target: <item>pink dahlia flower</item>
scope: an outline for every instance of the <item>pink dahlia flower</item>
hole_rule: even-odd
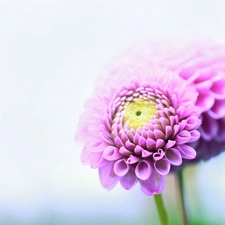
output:
[[[193,145],[197,151],[197,155],[196,159],[191,161],[192,162],[202,160],[200,159],[207,160],[225,150],[225,126],[224,122],[225,118],[225,46],[218,44],[211,40],[203,40],[186,43],[167,40],[156,41],[137,43],[137,48],[133,47],[125,53],[129,56],[129,60],[134,62],[139,61],[144,61],[150,65],[154,63],[160,66],[160,67],[169,69],[177,73],[191,85],[196,88],[198,94],[196,105],[201,108],[202,114],[201,116],[202,124],[199,130],[201,134],[201,138]]]
[[[84,143],[81,158],[82,162],[91,166],[91,168],[98,168],[101,183],[105,189],[110,190],[119,182],[124,189],[131,189],[137,182],[140,183],[141,189],[145,194],[150,195],[161,193],[164,187],[164,176],[170,172],[171,166],[180,166],[183,159],[193,160],[196,156],[196,150],[189,145],[199,139],[200,135],[196,129],[200,126],[199,116],[200,112],[199,108],[195,106],[198,94],[185,80],[181,78],[175,73],[162,69],[153,68],[153,66],[145,63],[125,63],[118,67],[113,67],[101,76],[97,82],[97,86],[93,95],[84,105],[84,110],[80,117],[79,123],[75,135],[75,139]]]
[[[166,57],[162,60],[162,64],[176,72],[191,85],[195,87],[199,94],[197,100],[196,105],[200,107],[202,111],[202,124],[199,130],[201,134],[201,138],[195,144],[195,148],[197,152],[197,156],[195,161],[202,160],[200,159],[207,160],[225,150],[225,46],[216,43],[212,41],[193,42],[176,50],[176,53]]]

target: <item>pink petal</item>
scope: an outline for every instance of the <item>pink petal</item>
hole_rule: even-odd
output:
[[[183,144],[189,142],[190,138],[191,140],[191,136],[190,133],[186,130],[184,130],[180,132],[176,137],[176,139],[175,139],[177,144]]]
[[[146,147],[146,139],[141,136],[139,138],[138,145],[144,148]]]
[[[200,137],[201,136],[200,132],[196,130],[192,130],[191,132],[190,130],[191,138],[189,141],[190,143],[193,142],[197,141]]]
[[[99,174],[100,180],[102,185],[105,189],[110,190],[115,187],[119,180],[119,177],[114,173],[113,168],[114,163],[112,162],[110,162],[106,164],[100,168],[99,169]]]
[[[152,155],[153,155],[153,152],[151,152],[147,150],[143,150],[142,153],[142,158],[147,158]]]
[[[124,145],[121,139],[117,136],[114,141],[116,146],[119,147],[125,146]]]
[[[222,141],[224,144],[225,140],[225,118],[221,119],[217,121],[218,128],[218,132],[216,136],[215,137],[216,140],[221,143]]]
[[[173,132],[172,127],[170,126],[166,126],[165,135],[165,139],[168,139],[172,136]]]
[[[182,159],[181,155],[178,150],[174,149],[176,148],[171,148],[170,150],[169,148],[166,152],[166,157],[167,159],[171,164],[176,166],[181,165],[182,161]]]
[[[125,144],[125,146],[128,150],[133,151],[135,147],[135,145],[128,140]]]
[[[146,160],[141,160],[143,161],[140,161],[137,165],[135,169],[135,173],[138,178],[142,180],[144,180],[148,179],[151,174],[152,170],[152,168],[150,162]]]
[[[213,119],[207,112],[202,114],[202,121],[203,121],[201,126],[200,129],[201,135],[203,139],[207,141],[211,140],[216,136],[218,129],[218,125],[216,120],[214,119]]]
[[[150,138],[148,138],[146,142],[147,148],[149,150],[153,150],[155,147],[156,142],[152,139]]]
[[[107,162],[107,161],[103,156],[102,157],[103,153],[95,153],[91,155],[89,161],[89,165],[90,163],[91,168],[98,168],[106,164]]]
[[[188,159],[192,159],[196,158],[196,153],[195,149],[194,149],[188,145],[179,145],[181,146],[177,146],[176,148],[180,153],[182,157],[183,158]]]
[[[190,130],[198,128],[201,123],[201,122],[198,118],[197,116],[191,116],[187,118],[186,122],[185,129]]]
[[[125,175],[129,170],[130,167],[129,164],[128,165],[125,159],[121,159],[121,160],[116,161],[114,165],[114,171],[116,175],[120,177]]]
[[[126,162],[129,164],[133,164],[137,163],[140,159],[140,158],[136,156],[130,155]]]
[[[165,153],[162,149],[159,149],[158,151],[153,154],[153,158],[156,162],[157,161],[161,159],[164,157]]]
[[[88,138],[85,143],[85,145],[82,151],[81,155],[81,159],[82,163],[86,164],[90,164],[90,166],[95,168],[97,166],[98,162],[100,163],[100,159],[102,156],[103,151],[105,147],[105,144],[101,142],[97,139],[93,138]]]
[[[119,153],[119,149],[117,147],[113,146],[107,146],[104,150],[103,156],[106,160],[113,161],[118,159],[122,157],[123,156]]]
[[[146,181],[140,180],[141,188],[141,190],[146,194],[152,196],[150,195],[159,194],[163,191],[165,184],[165,182],[164,177],[159,174],[154,170],[153,170],[149,179],[145,180]]]
[[[162,139],[157,139],[156,144],[156,149],[162,148],[165,144],[164,140]]]
[[[154,163],[154,166],[157,172],[162,175],[167,175],[169,173],[170,169],[171,166],[169,161],[166,159],[162,159],[157,161]]]
[[[131,152],[127,149],[125,147],[121,147],[119,150],[119,153],[122,155],[127,156],[131,155]]]
[[[214,81],[212,85],[211,90],[214,94],[215,98],[224,98],[225,96],[225,78],[221,79],[217,80],[219,81]],[[224,74],[223,75],[224,77]]]
[[[84,148],[89,149],[90,149],[90,151],[94,152],[98,152],[103,150],[103,146],[107,146],[103,144],[101,140],[102,139],[100,139],[93,137],[89,137],[85,142]]]
[[[139,155],[141,154],[144,149],[138,145],[137,145],[134,150],[135,153]]]
[[[120,180],[121,185],[124,189],[129,190],[137,183],[137,177],[136,177],[134,169],[131,167],[127,174],[121,177]]]
[[[222,100],[216,100],[213,106],[209,112],[210,116],[211,116],[215,119],[219,119],[225,117],[225,101],[224,99]]]
[[[201,108],[203,112],[208,110],[213,106],[214,102],[214,97],[208,92],[203,92],[205,93],[200,93],[197,100],[196,105],[200,107]]]
[[[164,147],[164,149],[168,149],[172,147],[176,144],[176,141],[168,140],[168,141]]]

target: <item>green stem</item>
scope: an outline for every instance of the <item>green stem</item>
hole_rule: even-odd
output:
[[[154,196],[154,198],[155,202],[158,213],[161,223],[161,225],[169,225],[168,217],[164,204],[162,196],[162,194],[157,195],[156,193]]]
[[[178,191],[178,196],[180,200],[181,204],[181,209],[182,221],[182,225],[189,225],[187,216],[185,208],[184,193],[184,186],[183,175],[183,171],[181,170],[177,173],[176,177],[177,175]]]

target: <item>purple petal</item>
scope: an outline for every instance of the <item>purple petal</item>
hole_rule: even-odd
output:
[[[201,123],[201,122],[198,118],[197,116],[190,116],[186,121],[185,129],[188,130],[190,130],[197,129]]]
[[[134,150],[135,153],[139,155],[141,154],[144,149],[138,145],[137,145]]]
[[[181,155],[177,149],[173,148],[169,149],[166,151],[166,157],[167,159],[171,164],[176,166],[181,165],[182,161],[182,159]]]
[[[208,110],[213,106],[214,102],[214,97],[208,92],[203,92],[205,93],[200,93],[198,97],[196,105],[200,107],[203,111],[203,112]]]
[[[138,145],[144,148],[146,147],[146,139],[141,136],[139,138]]]
[[[167,175],[169,173],[170,169],[171,166],[169,161],[166,159],[162,159],[157,161],[154,163],[154,166],[157,172],[162,175]]]
[[[146,158],[152,155],[154,153],[147,150],[143,150],[142,153],[142,157],[145,158]]]
[[[168,149],[172,147],[176,144],[176,141],[168,140],[168,141],[165,146],[164,149]]]
[[[114,171],[116,175],[120,177],[125,175],[129,170],[130,167],[127,163],[125,159],[121,159],[121,160],[116,161],[114,165]]]
[[[201,136],[200,132],[196,130],[192,130],[191,132],[190,130],[191,138],[189,141],[190,143],[193,142],[197,141],[200,137]]]
[[[143,160],[141,161],[137,164],[137,165],[135,169],[135,173],[137,177],[141,180],[144,180],[148,179],[151,174],[152,170],[152,168],[150,162],[146,161],[148,160]]]
[[[213,106],[209,112],[210,116],[211,116],[215,119],[219,119],[224,117],[225,115],[225,101],[224,99],[222,100],[216,100]]]
[[[210,77],[208,80],[200,82],[201,83],[196,84],[196,87],[199,92],[207,91],[211,88],[212,84],[212,80],[211,82]]]
[[[129,140],[128,137],[125,133],[124,131],[121,136],[121,139],[123,143],[124,143]]]
[[[128,140],[125,144],[125,146],[128,150],[133,151],[135,147],[135,145]]]
[[[225,79],[223,78],[224,79],[220,79],[217,81],[213,82],[213,84],[211,88],[212,92],[213,92],[215,97],[218,98],[224,98],[225,94]]]
[[[153,158],[156,162],[157,161],[161,159],[164,157],[165,153],[162,149],[159,149],[158,151],[153,154]]]
[[[85,145],[82,151],[81,155],[81,159],[82,163],[87,164],[91,164],[89,165],[93,168],[96,168],[96,166],[101,167],[97,165],[102,165],[100,161],[100,160],[102,157],[102,154],[104,150],[105,146],[105,144],[101,142],[98,141],[98,139],[92,138],[88,138],[85,143]],[[102,163],[103,163],[103,159],[102,159]]]
[[[225,118],[224,118],[222,119],[221,119],[217,121],[218,125],[218,132],[216,137],[215,138],[217,141],[221,143],[222,141],[224,144],[225,138]]]
[[[177,137],[176,136],[178,133],[180,129],[180,126],[177,124],[173,126],[173,137]]]
[[[114,141],[116,146],[118,147],[122,147],[124,145],[121,139],[117,136]]]
[[[156,149],[158,149],[162,148],[165,144],[164,140],[162,139],[157,139],[156,144]]]
[[[140,136],[136,133],[135,134],[133,140],[134,144],[136,144],[137,145],[139,141]]]
[[[154,135],[156,139],[164,139],[165,137],[164,133],[160,130],[156,129],[155,131],[154,129]]]
[[[107,146],[105,145],[104,144],[100,139],[89,137],[91,138],[88,138],[85,142],[84,148],[89,150],[91,152],[98,152],[103,151],[104,146]]]
[[[188,159],[192,159],[196,158],[196,153],[195,149],[194,149],[188,145],[179,145],[181,146],[177,146],[176,148],[180,153],[182,157],[183,158]]]
[[[136,177],[134,169],[131,167],[127,174],[121,177],[120,180],[121,185],[124,189],[129,190],[137,183],[137,177]]]
[[[127,149],[125,147],[121,147],[119,150],[119,153],[122,155],[127,156],[131,155],[131,152]]]
[[[106,164],[100,168],[99,169],[99,174],[100,180],[102,185],[105,189],[110,190],[114,187],[115,187],[119,180],[119,177],[114,173],[113,168],[114,163],[112,162],[110,162]]]
[[[130,155],[126,162],[129,164],[133,164],[137,163],[140,159],[140,158],[136,156]]]
[[[218,125],[216,120],[214,119],[213,119],[207,112],[202,114],[202,121],[203,121],[201,126],[200,128],[201,134],[204,140],[210,141],[211,140],[216,136],[218,129]]]
[[[106,164],[108,162],[102,155],[104,154],[101,152],[99,153],[95,153],[90,156],[89,163],[91,168],[98,168]]]
[[[146,142],[147,148],[149,150],[153,150],[155,147],[156,142],[152,139],[150,138],[148,138]]]
[[[164,177],[159,174],[154,170],[153,170],[149,179],[145,180],[146,181],[140,180],[141,188],[141,190],[146,194],[152,196],[150,195],[159,194],[163,191],[165,184],[165,182]]]
[[[113,161],[118,159],[122,157],[123,156],[119,153],[119,149],[117,147],[113,146],[107,146],[104,150],[103,156],[106,160]]]
[[[170,126],[166,126],[165,133],[165,139],[168,139],[172,136],[173,132],[172,127]]]
[[[183,144],[189,142],[190,138],[191,140],[191,136],[190,133],[186,130],[184,130],[180,132],[176,137],[176,139],[175,139],[177,144]]]

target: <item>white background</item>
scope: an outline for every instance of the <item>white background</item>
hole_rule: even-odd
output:
[[[99,183],[97,171],[83,166],[80,161],[81,146],[74,143],[73,137],[77,122],[84,102],[91,94],[95,77],[104,65],[115,54],[122,50],[134,40],[141,38],[154,38],[170,35],[183,37],[190,36],[194,37],[203,36],[211,37],[221,43],[225,43],[225,1],[201,0],[196,1],[130,0],[54,0],[26,0],[14,1],[0,0],[0,139],[0,218],[11,218],[19,224],[20,220],[33,222],[47,214],[56,214],[62,217],[77,217],[81,214],[96,217],[103,214],[117,217],[128,218],[127,224],[139,216],[147,215],[149,209],[140,206],[148,201],[138,188],[131,191],[124,191],[119,185],[116,189],[109,192],[105,191]],[[210,203],[215,196],[220,196],[221,205],[225,205],[224,183],[221,178],[225,170],[224,162],[225,156],[223,154],[199,168],[196,186],[202,193],[201,201],[209,211],[215,209],[215,217],[221,214],[221,207]]]

